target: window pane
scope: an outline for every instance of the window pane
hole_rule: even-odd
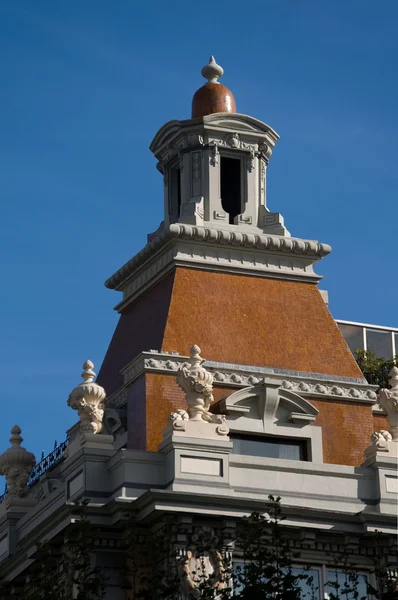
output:
[[[232,452],[237,454],[264,457],[288,459],[291,460],[307,460],[306,451],[306,444],[304,440],[292,440],[286,439],[248,436],[232,435],[233,447]]]
[[[363,328],[359,326],[354,325],[350,325],[337,323],[338,326],[344,338],[352,353],[354,353],[358,349],[364,349],[363,340]]]
[[[279,449],[277,444],[273,444],[257,439],[237,438],[233,437],[233,452],[239,454],[267,457],[275,458],[279,458]]]
[[[367,349],[373,352],[376,356],[381,357],[392,358],[392,339],[391,332],[378,330],[366,329]]]
[[[279,444],[279,453],[278,457],[283,459],[298,460],[302,460],[301,455],[301,450],[300,445],[296,445],[290,444],[291,445],[284,444],[280,443],[282,444]]]
[[[331,582],[335,585],[328,585],[328,595],[333,594],[340,597],[343,600],[354,600],[355,596],[355,591],[351,592],[349,590],[354,588],[358,593],[357,600],[361,600],[361,598],[368,598],[367,589],[367,579],[366,575],[360,574],[357,582],[350,580],[350,577],[346,574],[342,572],[328,571],[328,583]],[[336,585],[340,587],[336,590]],[[347,593],[343,593],[346,588]]]
[[[297,575],[304,574],[307,578],[311,577],[313,581],[299,580],[297,583],[301,590],[301,600],[321,600],[322,596],[320,588],[320,574],[318,569],[312,569],[304,570],[300,568],[292,568],[292,574]],[[237,560],[239,561],[233,561],[232,572],[235,577],[239,574],[244,576],[245,562]],[[234,581],[234,593],[242,592],[244,585]]]
[[[292,569],[293,576],[303,573],[307,577],[312,578],[312,581],[304,580],[299,581],[299,585],[301,589],[301,596],[302,600],[320,600],[321,598],[319,571],[315,569],[311,569],[304,571],[301,569],[296,568]]]

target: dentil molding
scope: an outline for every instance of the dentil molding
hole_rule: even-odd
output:
[[[331,251],[330,246],[310,240],[261,233],[259,229],[244,225],[238,228],[222,228],[194,226],[181,223],[175,223],[159,229],[159,234],[154,238],[138,253],[105,282],[106,287],[123,292],[123,301],[116,309],[122,309],[175,266],[183,266],[214,271],[228,272],[316,283],[322,278],[314,272],[313,265]]]
[[[282,382],[282,388],[299,394],[306,397],[325,398],[353,401],[375,405],[377,400],[376,390],[378,386],[370,385],[363,379],[336,377],[304,372],[289,371],[282,369],[214,362],[206,360],[203,364],[206,369],[213,374],[214,386],[241,388],[259,384],[266,377],[274,377]],[[121,371],[124,378],[124,385],[119,390],[109,397],[107,406],[117,407],[121,406],[127,402],[127,389],[129,385],[144,373],[160,373],[175,375],[180,367],[190,358],[176,353],[159,352],[155,350],[141,353]]]

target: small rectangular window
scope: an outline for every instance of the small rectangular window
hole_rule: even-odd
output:
[[[259,437],[231,434],[231,439],[233,443],[232,453],[246,455],[293,460],[300,460],[304,461],[308,460],[307,448],[307,444],[305,440],[271,437]]]
[[[221,199],[222,207],[229,216],[229,223],[234,224],[235,217],[242,213],[242,207],[241,172],[241,160],[239,159],[222,156],[220,164],[220,177]]]

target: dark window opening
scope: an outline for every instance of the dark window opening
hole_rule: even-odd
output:
[[[307,443],[306,440],[261,436],[251,436],[231,434],[231,439],[233,443],[232,453],[244,455],[288,459],[293,460],[308,461]]]
[[[180,216],[181,208],[181,170],[177,168],[176,173],[177,180],[176,185],[177,206],[177,220]]]
[[[181,209],[181,172],[179,168],[172,168],[170,172],[169,202],[169,210],[170,218],[171,222],[175,222],[179,220]]]
[[[242,213],[241,188],[241,163],[240,159],[225,157],[221,157],[220,169],[221,191],[221,201],[223,209],[229,214],[229,223],[234,224],[235,217]]]

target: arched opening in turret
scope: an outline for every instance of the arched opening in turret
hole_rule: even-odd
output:
[[[176,171],[176,200],[177,208],[176,206],[177,216],[177,220],[180,216],[181,210],[181,170],[179,167]]]
[[[234,158],[222,156],[220,163],[220,176],[221,198],[222,207],[229,216],[229,223],[234,224],[235,217],[242,213],[241,167],[241,160]]]
[[[170,172],[169,202],[169,213],[171,222],[175,222],[179,219],[181,211],[181,170],[177,167],[173,167]]]

